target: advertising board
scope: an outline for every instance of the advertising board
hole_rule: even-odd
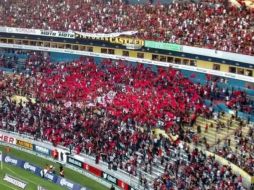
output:
[[[27,182],[26,182],[22,180],[12,176],[8,174],[5,174],[4,178],[3,179],[3,180],[8,182],[15,186],[16,186],[22,189],[25,189],[27,185]]]

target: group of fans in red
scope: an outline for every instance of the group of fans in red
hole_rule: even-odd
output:
[[[230,4],[229,0],[209,0],[183,1],[175,0],[171,3],[165,4],[160,4],[160,0],[154,1],[154,4],[147,3],[143,4],[126,4],[124,0],[66,0],[62,1],[56,0],[8,0],[0,3],[0,26],[54,30],[66,31],[70,30],[94,33],[104,33],[128,31],[138,31],[137,37],[143,39],[169,42],[184,45],[196,46],[251,55],[254,55],[254,33],[252,24],[254,21],[253,11],[243,6],[238,8]]]
[[[25,72],[9,74],[0,71],[0,128],[5,130],[28,134],[35,138],[52,142],[55,146],[60,145],[72,148],[77,154],[84,153],[96,157],[96,162],[104,161],[108,163],[110,169],[121,169],[139,178],[142,186],[146,189],[162,190],[181,189],[223,189],[244,190],[242,177],[234,174],[230,166],[226,165],[220,166],[212,156],[208,156],[198,149],[190,147],[188,143],[192,143],[195,135],[192,130],[185,130],[194,126],[197,117],[201,116],[208,119],[213,118],[215,112],[213,106],[217,101],[225,103],[230,109],[249,113],[253,113],[252,102],[245,91],[218,86],[221,78],[207,75],[205,85],[194,83],[183,75],[180,71],[172,68],[152,67],[145,65],[116,60],[102,59],[97,62],[92,57],[85,57],[69,62],[53,63],[45,53],[37,52],[24,52],[29,55],[25,66]],[[253,12],[245,7],[236,8],[222,0],[202,0],[197,2],[175,1],[169,4],[127,4],[119,0],[104,1],[100,0],[67,0],[63,1],[50,0],[7,0],[0,4],[0,26],[59,30],[66,31],[70,30],[96,33],[100,32],[105,33],[137,30],[136,38],[168,42],[227,51],[250,55],[254,55],[254,32],[251,24],[254,20]],[[154,128],[163,130],[168,134],[179,137],[175,140],[154,133]],[[249,156],[245,166],[251,175],[254,170],[254,161]],[[28,102],[15,102],[12,98],[15,94],[27,98]],[[147,175],[153,176],[156,167],[163,167],[163,172],[159,176],[147,178]],[[1,58],[0,64],[5,65],[5,59]],[[205,103],[206,99],[212,102],[210,106]],[[217,151],[223,156],[228,153]]]
[[[2,129],[31,135],[35,138],[49,141],[56,145],[61,145],[73,148],[78,155],[80,152],[95,156],[98,163],[102,160],[108,163],[110,169],[122,169],[135,176],[139,177],[142,184],[147,188],[153,184],[153,189],[192,188],[211,188],[218,189],[222,188],[243,189],[241,177],[234,175],[229,166],[219,166],[213,157],[208,157],[197,149],[191,150],[188,144],[178,147],[182,139],[192,144],[193,132],[185,129],[193,126],[197,117],[201,115],[207,118],[212,118],[214,114],[213,107],[205,105],[204,100],[218,101],[227,103],[233,109],[242,109],[251,102],[245,92],[237,90],[222,89],[217,86],[217,80],[211,76],[207,76],[207,82],[205,86],[192,82],[183,76],[181,72],[172,68],[154,68],[140,64],[104,59],[97,64],[93,58],[83,57],[76,61],[59,63],[52,63],[45,53],[31,52],[26,63],[26,73],[20,74],[6,74],[1,71],[0,116],[0,125]],[[157,164],[165,169],[160,179],[147,180],[144,173],[152,174]],[[162,135],[157,136],[152,130],[156,128],[164,129],[168,134],[178,135],[178,139],[174,141]],[[27,104],[12,101],[12,96],[17,94],[28,98]],[[186,159],[182,160],[182,154],[186,155]],[[174,159],[170,159],[173,155]]]

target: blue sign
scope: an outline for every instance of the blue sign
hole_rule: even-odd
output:
[[[80,188],[80,186],[79,185],[74,183],[71,181],[61,177],[58,177],[57,181],[56,183],[63,187],[64,187],[71,190],[79,190]]]
[[[45,170],[28,162],[12,157],[8,155],[3,155],[3,162],[9,164],[16,166],[31,172],[35,174],[36,175],[43,177],[48,180],[52,181],[52,182],[60,185],[61,186],[71,190],[91,190],[78,184],[66,179],[59,176],[55,174],[49,173]]]
[[[22,167],[24,163],[24,161],[18,159],[7,155],[4,155],[3,158],[3,162],[9,164],[20,167]]]
[[[31,172],[39,176],[40,176],[40,173],[42,169],[39,167],[33,165],[28,162],[24,162],[23,166],[22,167],[22,168]]]
[[[55,183],[57,182],[58,176],[57,175],[46,172],[45,174],[44,172],[44,178],[49,180]]]
[[[47,148],[36,145],[33,145],[33,149],[35,152],[49,156],[51,155],[51,150],[50,150]]]

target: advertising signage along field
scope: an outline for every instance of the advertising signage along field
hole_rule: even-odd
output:
[[[60,177],[59,176],[56,183],[65,188],[72,190],[91,190],[85,187],[81,187],[80,185],[73,182],[64,178]]]
[[[58,178],[57,179],[57,175],[49,173],[44,173],[44,175],[42,175],[44,178],[54,183],[56,183]]]
[[[70,190],[91,190],[89,189],[80,185],[76,183],[61,177],[55,174],[46,172],[46,171],[41,168],[30,163],[16,158],[12,157],[8,155],[4,155],[3,157],[3,161],[8,164],[10,164],[19,167],[28,171],[38,176],[42,177],[59,185]],[[22,183],[14,180],[15,179],[10,179],[12,178],[8,176],[7,175],[6,180],[9,180],[10,184],[12,182],[16,184],[22,185]]]
[[[25,141],[19,140],[17,140],[16,143],[18,146],[31,150],[33,150],[33,145],[30,143]]]
[[[40,175],[40,173],[42,169],[39,167],[33,165],[28,162],[24,162],[24,166],[23,164],[22,168],[33,173],[37,175]]]
[[[98,177],[101,177],[102,175],[102,171],[101,170],[86,163],[83,163],[83,169],[87,171],[88,171],[94,175]]]
[[[123,181],[101,170],[95,167],[81,161],[76,159],[69,156],[67,158],[67,163],[71,164],[79,168],[81,167],[82,168],[92,174],[103,179],[108,182],[117,186],[124,190],[136,190]],[[69,183],[68,185],[70,185]]]
[[[47,190],[47,189],[39,185],[37,186],[37,190]]]
[[[18,159],[13,157],[7,156],[9,155],[3,155],[3,162],[9,164],[19,167],[22,167],[24,165],[24,161]]]
[[[15,177],[10,176],[12,175],[7,174],[6,173],[3,179],[3,180],[8,182],[15,186],[16,186],[22,189],[25,189],[27,185],[27,182],[25,182],[22,180]]]
[[[82,168],[83,164],[84,163],[76,159],[69,156],[67,158],[67,163],[71,164],[72,165],[76,166],[80,168]]]
[[[117,182],[118,179],[114,177],[113,176],[108,174],[104,172],[102,174],[102,178],[116,185],[118,184],[118,180]]]
[[[16,138],[13,137],[8,135],[2,134],[0,131],[0,141],[5,142],[11,144],[16,144]]]
[[[33,148],[34,151],[45,155],[50,156],[51,154],[51,150],[50,150],[47,148],[36,145],[34,145]]]

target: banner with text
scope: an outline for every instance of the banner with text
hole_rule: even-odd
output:
[[[5,142],[11,144],[16,144],[16,138],[9,135],[4,134],[0,132],[0,141]]]
[[[28,171],[36,175],[46,179],[61,186],[71,190],[89,190],[89,189],[71,181],[61,177],[53,173],[48,173],[50,172],[46,171],[43,169],[28,162],[15,158],[8,155],[4,155],[3,157],[3,161],[8,164],[10,164],[19,167]]]
[[[28,142],[21,140],[16,140],[16,144],[21,147],[31,150],[33,150],[33,145],[29,142]]]
[[[123,32],[109,33],[93,33],[77,32],[75,30],[75,34],[79,36],[82,36],[84,38],[113,38],[121,36],[130,36],[134,35],[138,33],[138,31],[127,31]]]
[[[170,43],[166,43],[151,41],[146,40],[145,43],[145,47],[150,48],[159,49],[173,51],[182,52],[182,46],[177,44]]]
[[[33,150],[38,153],[45,154],[43,155],[50,156],[51,154],[51,150],[47,148],[40,146],[34,144],[33,146]]]
[[[24,165],[24,161],[18,159],[7,155],[3,155],[3,162],[9,164],[19,167],[22,167]]]
[[[3,179],[3,180],[8,182],[15,186],[16,186],[22,189],[25,189],[27,185],[27,182],[26,182],[22,180],[12,176],[8,174],[5,174],[4,178]]]

